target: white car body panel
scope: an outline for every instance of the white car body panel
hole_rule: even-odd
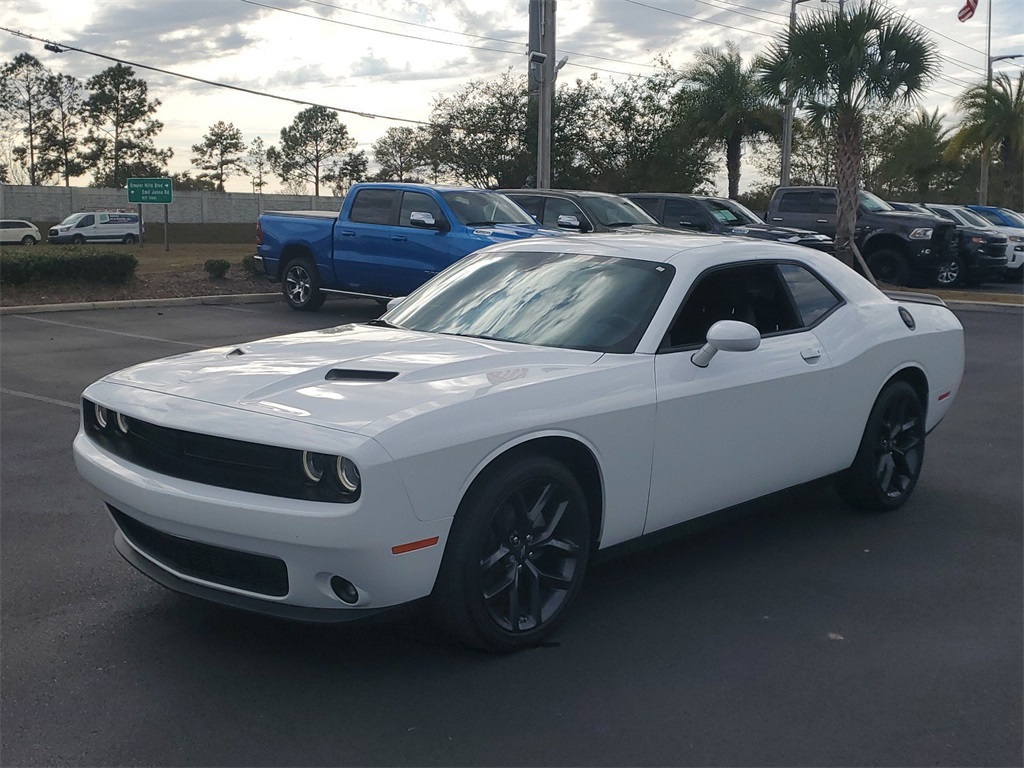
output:
[[[843,470],[853,461],[871,406],[888,379],[905,368],[916,368],[928,381],[927,430],[937,425],[955,399],[963,369],[963,334],[958,322],[946,307],[905,301],[917,329],[907,328],[896,303],[831,257],[798,246],[723,237],[617,233],[511,242],[485,250],[595,253],[671,264],[677,274],[633,354],[542,347],[381,327],[345,326],[180,355],[118,371],[86,389],[85,399],[154,425],[226,438],[349,457],[360,469],[364,491],[353,504],[282,498],[181,480],[134,465],[99,446],[81,427],[74,448],[77,468],[111,506],[157,530],[195,541],[280,558],[287,564],[290,591],[285,597],[250,596],[301,607],[344,610],[393,606],[431,594],[452,521],[470,485],[494,460],[526,442],[556,438],[574,441],[595,459],[602,505],[597,546],[606,547],[770,492]],[[716,265],[777,259],[805,265],[822,276],[845,301],[809,329],[764,337],[756,351],[718,353],[706,369],[692,365],[692,349],[658,353],[659,346],[696,277]],[[333,573],[350,580],[360,592],[357,605],[344,604],[327,585]],[[390,548],[435,537],[437,543],[396,556]],[[180,579],[228,592],[233,589],[190,577],[148,558]]]

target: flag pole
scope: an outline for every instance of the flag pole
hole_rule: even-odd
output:
[[[985,92],[986,104],[990,96],[992,81],[991,36],[992,26],[992,10],[993,0],[988,0],[986,57],[985,61],[986,75],[986,88]],[[987,200],[990,158],[987,143],[983,143],[982,147],[981,166],[979,185],[978,205],[987,205]]]

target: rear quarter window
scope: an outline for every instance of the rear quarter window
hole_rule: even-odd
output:
[[[397,199],[398,191],[394,190],[363,189],[357,192],[350,211],[349,217],[352,222],[387,225],[391,223],[391,216],[395,200]]]
[[[780,212],[803,213],[812,213],[816,212],[816,193],[813,191],[795,191],[783,193],[780,198],[778,209]]]
[[[793,264],[779,264],[779,270],[792,295],[802,322],[803,326],[810,326],[841,303],[839,297],[813,273],[801,266]]]

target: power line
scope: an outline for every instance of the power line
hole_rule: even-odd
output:
[[[366,112],[321,104],[285,96],[278,95],[205,79],[123,59],[45,39],[1,26],[0,29],[19,37],[32,40],[53,46],[61,52],[73,51],[93,56],[110,61],[193,81],[210,86],[229,89],[253,95],[285,101],[301,105],[321,107],[334,111],[372,119],[377,118],[428,126],[429,122],[405,118]]]
[[[636,0],[624,0],[628,3],[653,10],[676,16],[730,29],[748,34],[756,35],[766,37],[773,37],[773,35],[732,26],[707,19],[684,14],[664,8],[643,3]]]
[[[784,24],[785,22],[768,19],[759,16],[755,16],[751,14],[734,8],[721,6],[705,0],[695,0],[693,1],[710,7],[719,10],[737,14],[751,18],[763,23]],[[758,10],[744,6],[739,6],[737,7],[747,8],[750,10]],[[786,18],[784,14],[773,14],[780,16]]]

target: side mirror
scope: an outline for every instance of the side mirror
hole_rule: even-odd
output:
[[[583,227],[579,219],[576,215],[559,215],[557,219],[558,227],[562,228],[582,230]]]
[[[434,217],[430,212],[414,211],[410,213],[410,225],[414,227],[433,229],[439,228],[439,227]]]
[[[741,352],[753,351],[759,347],[761,339],[759,331],[753,326],[747,323],[730,320],[723,320],[712,325],[707,334],[707,343],[699,350],[691,356],[691,360],[697,367],[706,368],[714,356],[718,351]]]
[[[386,311],[390,311],[396,308],[404,301],[406,297],[397,297],[390,299],[387,303],[386,307]]]

